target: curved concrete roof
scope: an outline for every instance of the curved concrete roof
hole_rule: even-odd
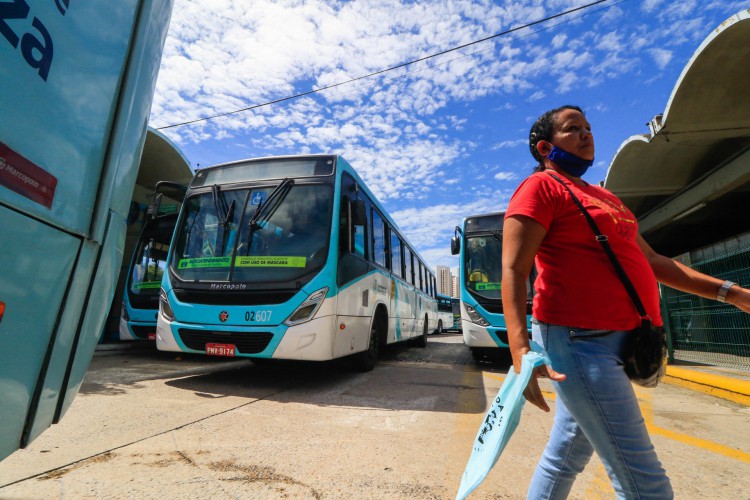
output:
[[[145,188],[149,191],[153,191],[158,181],[165,180],[186,184],[192,179],[193,173],[190,163],[179,148],[167,136],[152,128],[148,128],[136,184]]]
[[[622,143],[609,167],[604,186],[620,197],[638,218],[641,231],[649,242],[659,251],[676,254],[750,228],[750,223],[733,219],[737,202],[747,198],[750,187],[750,154],[745,154],[750,148],[750,101],[747,97],[750,66],[750,9],[738,13],[713,30],[698,48],[678,79],[663,113],[653,118],[649,124],[650,134],[633,136]],[[698,238],[684,234],[691,224],[704,229],[705,237]],[[705,226],[715,219],[733,227],[719,231],[712,227],[707,232]]]

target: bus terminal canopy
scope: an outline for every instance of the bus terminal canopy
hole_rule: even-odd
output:
[[[658,252],[671,256],[750,230],[750,99],[746,98],[750,72],[750,9],[736,14],[716,28],[702,43],[684,69],[675,86],[663,114],[658,115],[649,122],[650,134],[632,136],[621,145],[609,167],[604,186],[618,196],[638,217],[641,234]]]
[[[183,184],[189,183],[193,175],[189,162],[178,147],[164,135],[149,126],[147,133],[136,184],[149,192],[153,191],[158,181],[166,180]]]

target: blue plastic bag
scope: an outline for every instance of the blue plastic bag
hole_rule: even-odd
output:
[[[472,452],[462,477],[456,499],[461,500],[467,497],[485,478],[498,459],[518,424],[525,401],[523,393],[532,375],[534,368],[542,364],[550,364],[549,358],[541,346],[530,340],[530,351],[522,357],[521,373],[517,375],[512,365],[495,399],[491,405],[481,425],[474,442]]]

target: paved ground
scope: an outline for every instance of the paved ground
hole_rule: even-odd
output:
[[[257,366],[244,360],[236,361],[160,353],[148,348],[97,352],[77,399],[61,423],[49,429],[31,445],[0,462],[0,499],[61,498],[453,498],[483,414],[502,383],[506,368],[494,362],[476,366],[457,335],[431,336],[427,349],[401,347],[390,350],[374,371],[365,374],[353,373],[340,364],[285,363],[277,366]],[[750,406],[676,385],[664,384],[653,390],[636,390],[658,453],[673,480],[678,498],[750,498]],[[551,425],[552,416],[526,405],[520,425],[502,457],[472,498],[522,498]],[[613,493],[600,463],[594,459],[576,483],[572,499],[613,498]],[[555,396],[545,384],[551,407]]]

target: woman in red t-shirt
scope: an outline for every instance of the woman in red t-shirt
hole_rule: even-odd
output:
[[[539,166],[518,188],[509,202],[503,228],[502,295],[510,349],[516,372],[520,372],[521,358],[529,349],[526,315],[526,279],[535,263],[537,272],[533,305],[532,336],[545,347],[553,365],[537,367],[535,375],[549,377],[557,394],[555,418],[550,438],[533,477],[528,494],[529,499],[566,498],[576,477],[596,450],[620,498],[673,498],[672,486],[652,446],[632,386],[624,370],[621,356],[629,331],[638,326],[641,319],[631,299],[568,189],[572,190],[604,233],[635,289],[654,325],[662,325],[657,281],[686,292],[731,303],[750,313],[750,291],[698,272],[657,253],[639,236],[636,218],[613,193],[580,179],[594,159],[594,142],[589,123],[579,106],[564,106],[543,114],[530,129],[530,149]],[[545,411],[550,411],[533,376],[524,393],[527,400]]]

